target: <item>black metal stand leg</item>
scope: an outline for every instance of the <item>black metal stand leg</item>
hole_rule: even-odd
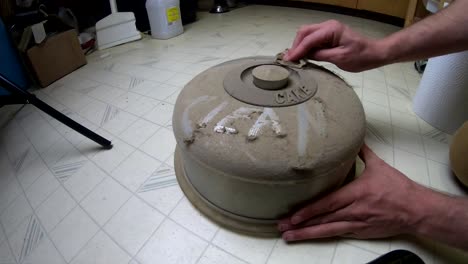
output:
[[[50,106],[39,99],[36,96],[32,95],[33,97],[29,99],[29,103],[35,106],[64,124],[73,129],[84,136],[94,141],[99,144],[103,147],[107,149],[113,148],[112,147],[111,141],[108,140],[99,135],[78,123]]]
[[[0,75],[0,86],[1,86],[10,92],[15,96],[24,98],[25,102],[30,103],[69,127],[86,137],[94,141],[99,144],[103,147],[107,149],[112,149],[112,142],[104,138],[92,131],[73,120],[62,113],[53,108],[38,98],[34,95],[28,92],[23,90],[13,83],[4,77],[5,76]]]

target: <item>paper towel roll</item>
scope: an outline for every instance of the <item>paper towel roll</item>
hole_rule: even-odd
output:
[[[415,113],[421,118],[436,128],[447,133],[452,134],[468,119],[468,51],[455,53],[429,59],[418,89],[413,100],[413,108]]]

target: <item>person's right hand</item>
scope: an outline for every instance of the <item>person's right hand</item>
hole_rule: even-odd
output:
[[[331,237],[339,236],[363,239],[372,238],[383,238],[400,234],[414,232],[424,216],[424,206],[425,202],[441,198],[432,191],[417,184],[379,158],[371,149],[364,145],[359,155],[365,163],[366,167],[361,176],[354,181],[332,193],[318,200],[311,203],[278,223],[278,228],[283,234],[283,239],[290,241]]]
[[[335,20],[330,20],[322,23],[302,26],[298,32],[292,46],[289,50],[284,59],[290,61],[296,61],[303,58],[320,61],[325,61],[333,63],[343,70],[357,72],[377,67],[384,64],[385,49],[378,40],[373,40],[365,37],[355,32],[345,25]]]

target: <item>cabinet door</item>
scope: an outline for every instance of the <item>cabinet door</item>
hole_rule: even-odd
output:
[[[308,2],[325,4],[338,6],[350,8],[356,8],[358,0],[295,0],[297,1],[301,1]]]
[[[409,0],[358,0],[357,7],[359,9],[366,10],[384,14],[402,18],[405,18],[406,14],[408,8]]]

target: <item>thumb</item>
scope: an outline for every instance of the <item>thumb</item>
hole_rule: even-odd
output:
[[[378,156],[366,145],[368,144],[363,144],[363,145],[360,150],[359,155],[360,158],[367,164],[373,160],[378,159]]]

